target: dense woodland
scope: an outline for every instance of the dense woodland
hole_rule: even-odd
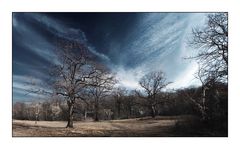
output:
[[[151,72],[142,77],[139,81],[141,89],[129,90],[125,88],[117,86],[118,81],[113,73],[91,53],[85,45],[78,41],[70,41],[63,39],[58,39],[56,43],[56,51],[59,63],[50,68],[49,80],[46,84],[44,89],[34,88],[35,83],[30,81],[32,87],[25,92],[42,94],[46,95],[47,99],[36,102],[17,102],[13,104],[13,119],[45,121],[67,121],[67,127],[74,127],[73,122],[79,120],[92,120],[96,121],[135,118],[149,116],[153,117],[166,115],[168,116],[177,115],[193,115],[199,119],[204,125],[204,127],[218,128],[227,133],[228,111],[228,22],[226,13],[217,13],[208,15],[208,19],[205,28],[197,28],[192,30],[192,39],[189,40],[189,45],[196,50],[196,54],[186,59],[186,61],[191,60],[197,61],[199,65],[198,71],[194,76],[201,82],[201,86],[184,88],[173,90],[165,89],[172,82],[167,82],[167,76],[161,71]]]

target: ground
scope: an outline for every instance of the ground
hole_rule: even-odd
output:
[[[180,123],[178,122],[183,122],[189,118],[189,116],[159,116],[153,119],[150,117],[130,119],[118,120],[112,120],[96,122],[90,121],[74,121],[74,128],[65,128],[67,122],[61,121],[38,121],[36,124],[35,121],[13,120],[13,136],[80,136],[78,137],[85,136],[97,136],[95,137],[102,136],[120,136],[124,137],[129,136],[133,137],[138,136],[187,136],[190,134],[183,134],[176,131],[176,126]]]

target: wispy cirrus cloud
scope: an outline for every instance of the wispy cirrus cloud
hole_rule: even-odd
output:
[[[91,52],[97,56],[105,60],[108,60],[108,57],[101,53],[97,51],[95,47],[88,43],[87,38],[85,34],[81,29],[69,27],[65,23],[41,13],[14,13],[13,16],[13,74],[13,92],[14,98],[27,98],[35,97],[41,95],[33,95],[25,96],[26,89],[30,87],[26,85],[27,78],[29,82],[29,77],[33,77],[38,80],[42,82],[46,81],[49,76],[48,75],[51,65],[58,63],[58,59],[56,53],[55,47],[54,38],[58,37],[70,40],[80,41],[86,44]]]
[[[168,80],[173,82],[168,88],[177,88],[197,84],[193,76],[196,66],[193,62],[182,59],[186,56],[190,54],[192,50],[187,46],[186,41],[193,27],[198,26],[202,26],[204,22],[206,13],[136,13],[122,16],[119,14],[103,14],[99,15],[93,14],[74,14],[74,17],[70,14],[61,16],[61,15],[56,16],[46,13],[13,13],[13,90],[14,98],[19,99],[26,98],[23,95],[25,88],[24,83],[29,78],[25,76],[33,76],[42,82],[47,81],[49,66],[58,62],[55,52],[54,38],[58,37],[70,40],[78,40],[84,43],[91,52],[107,64],[116,75],[119,80],[119,85],[132,89],[139,88],[138,82],[141,77],[148,72],[161,70],[165,72]]]
[[[21,101],[30,101],[42,99],[47,98],[47,96],[39,92],[35,92],[35,91],[42,90],[46,90],[46,86],[43,85],[45,84],[42,80],[35,77],[19,75],[13,75],[13,93],[14,101],[20,100]]]
[[[124,47],[118,47],[117,51],[123,51],[115,58],[119,59],[119,66],[121,71],[117,71],[118,76],[123,80],[123,85],[128,86],[132,83],[136,87],[140,78],[145,74],[151,71],[156,71],[161,70],[166,73],[167,81],[175,82],[170,87],[176,88],[193,84],[198,84],[191,80],[195,79],[193,75],[195,70],[196,66],[193,62],[188,60],[184,60],[184,57],[186,57],[191,53],[191,49],[187,46],[186,41],[188,36],[191,32],[192,28],[203,25],[205,18],[205,14],[176,13],[169,13],[161,15],[157,13],[148,13],[141,16],[136,26],[132,32],[128,33],[129,35],[126,40],[126,43],[123,43]],[[115,69],[116,65],[112,68]],[[126,49],[128,50],[120,50],[122,49]]]

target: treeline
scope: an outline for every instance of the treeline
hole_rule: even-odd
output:
[[[116,92],[108,96],[99,102],[99,111],[98,120],[109,120],[120,119],[135,118],[140,117],[151,116],[152,114],[151,108],[148,107],[144,98],[139,97],[135,91],[128,91],[125,89],[119,88]],[[202,97],[202,87],[192,87],[178,90],[170,92],[162,92],[156,95],[159,102],[156,106],[156,115],[195,115],[201,118],[202,117],[201,108],[199,105],[201,105]],[[50,100],[39,103],[30,103],[18,102],[14,103],[13,108],[13,119],[27,120],[52,121],[68,121],[68,107],[64,99],[59,98],[58,100]],[[222,83],[218,82],[215,87],[219,93],[213,95],[210,90],[206,92],[206,100],[205,104],[206,112],[206,119],[209,121],[217,121],[223,123],[227,121],[227,109],[228,105],[227,98],[228,93],[227,84]],[[74,115],[74,120],[95,120],[95,108],[93,99],[87,99],[86,101],[80,100],[76,101],[73,111]]]

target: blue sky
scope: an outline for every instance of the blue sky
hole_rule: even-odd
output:
[[[119,80],[119,85],[131,89],[139,88],[138,81],[143,75],[151,71],[163,70],[166,74],[167,80],[173,82],[168,88],[180,88],[198,84],[193,75],[197,69],[196,64],[192,61],[183,59],[185,57],[190,56],[194,53],[192,49],[187,46],[187,41],[191,36],[191,29],[197,27],[202,27],[206,18],[207,13],[13,13],[13,101],[26,101],[32,99],[36,100],[42,98],[41,96],[36,94],[26,95],[25,89],[31,87],[26,85],[26,82],[33,79],[40,84],[47,81],[49,68],[52,64],[57,63],[57,58],[54,52],[54,43],[57,37],[65,38],[71,40],[78,40],[85,44],[93,54],[106,64],[116,75]]]

